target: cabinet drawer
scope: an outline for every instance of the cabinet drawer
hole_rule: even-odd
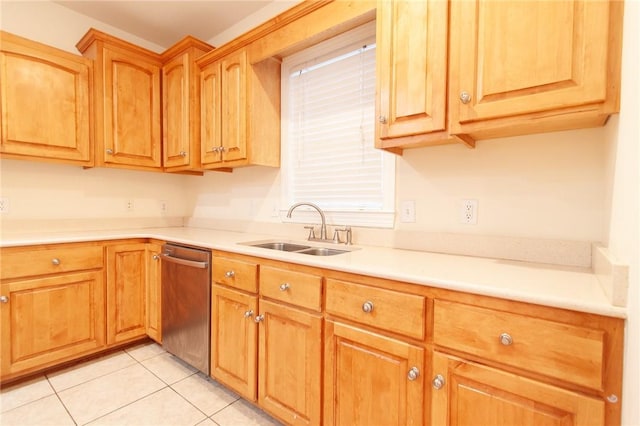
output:
[[[327,281],[326,312],[338,316],[392,332],[423,340],[425,336],[426,310],[425,298],[421,296],[330,279]]]
[[[321,311],[322,287],[322,277],[310,274],[263,266],[260,272],[260,294],[266,297],[295,305],[317,311]]]
[[[49,246],[45,248],[29,248],[25,250],[2,250],[1,272],[0,277],[4,279],[43,275],[65,272],[103,268],[103,248],[99,246],[53,247]]]
[[[604,331],[586,328],[505,312],[440,300],[434,300],[434,344],[465,352],[504,364],[596,389],[602,389],[603,375]]]
[[[258,267],[256,263],[239,260],[220,257],[213,257],[212,266],[212,281],[218,284],[235,288],[249,292],[257,293],[257,275]]]

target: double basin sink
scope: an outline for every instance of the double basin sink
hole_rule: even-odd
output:
[[[243,243],[240,244],[256,247],[287,252],[297,253],[315,256],[331,256],[349,252],[355,249],[340,249],[324,247],[310,246],[297,243],[273,240],[268,241],[263,241]]]

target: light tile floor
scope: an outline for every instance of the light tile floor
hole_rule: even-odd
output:
[[[281,424],[213,380],[177,359],[154,343],[144,343],[64,370],[40,376],[26,382],[4,388],[0,391],[0,425],[5,426],[18,426],[109,425],[154,426],[158,425],[179,426],[242,426],[246,425],[275,426]]]

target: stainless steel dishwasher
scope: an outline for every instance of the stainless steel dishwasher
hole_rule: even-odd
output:
[[[162,344],[166,350],[204,373],[209,374],[210,356],[210,323],[211,253],[205,250],[171,244],[164,244],[162,252]]]

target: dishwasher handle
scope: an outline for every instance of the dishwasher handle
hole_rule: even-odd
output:
[[[209,266],[208,262],[195,261],[174,257],[167,254],[163,254],[163,260],[167,261],[182,265],[201,269],[205,269]]]

